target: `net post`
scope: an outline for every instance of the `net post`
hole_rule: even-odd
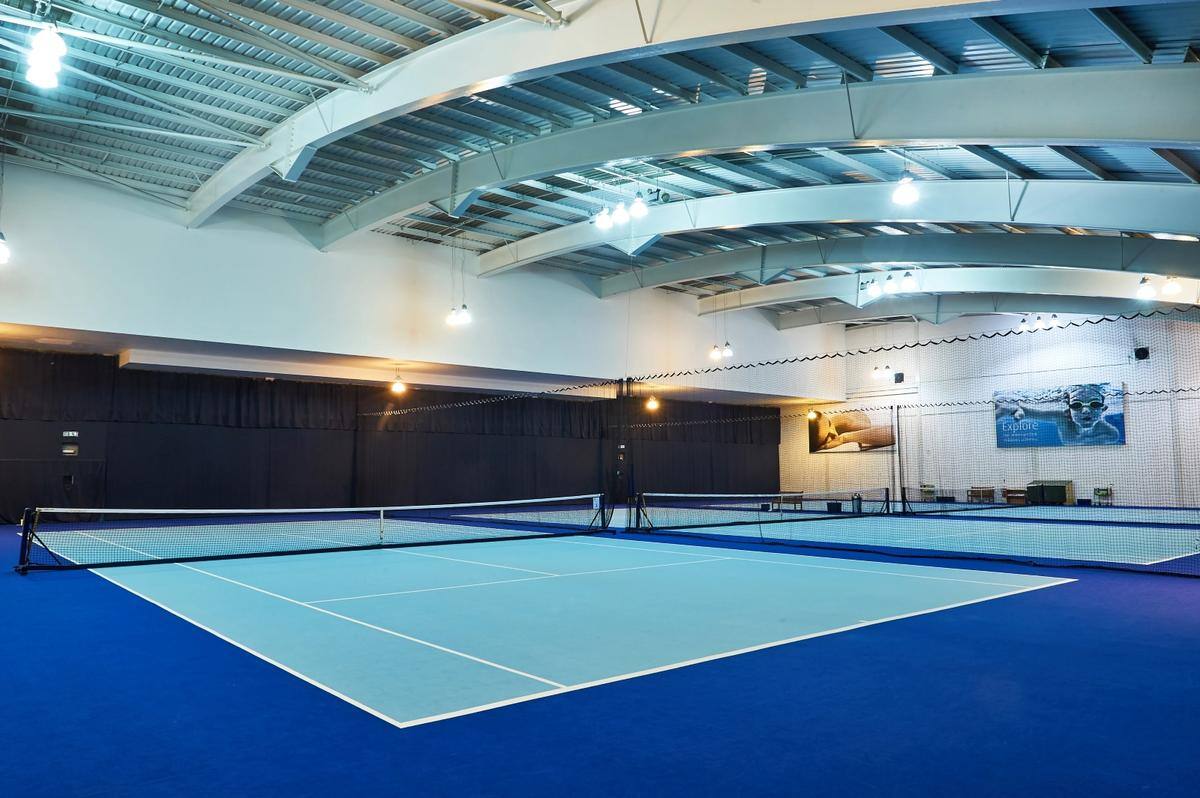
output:
[[[23,510],[21,526],[21,539],[19,552],[18,563],[14,570],[22,575],[28,574],[29,556],[32,540],[34,509],[28,507]]]
[[[385,541],[385,510],[380,507],[379,514],[379,527],[378,531],[379,537],[379,545],[384,545]]]
[[[901,495],[901,511],[904,512],[905,508],[904,499],[905,489],[904,456],[905,450],[901,424],[901,406],[898,404],[893,406],[893,410],[897,458],[897,480]]]

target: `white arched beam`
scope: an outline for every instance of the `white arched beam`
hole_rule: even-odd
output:
[[[604,278],[597,283],[597,295],[605,297],[644,287],[655,287],[691,280],[700,280],[734,274],[777,273],[784,270],[818,267],[856,267],[866,263],[887,264],[960,264],[1010,266],[1038,266],[1101,269],[1200,278],[1200,243],[1109,236],[1021,235],[1002,233],[953,234],[930,233],[905,236],[880,236],[811,241],[750,248],[684,259]]]
[[[1140,313],[1151,309],[1184,308],[1189,306],[1127,299],[1001,294],[979,294],[981,295],[915,296],[883,300],[861,308],[845,305],[810,308],[778,314],[773,321],[780,330],[834,323],[844,323],[907,316],[938,324],[969,314],[1063,314],[1093,316],[1113,316]]]
[[[1002,293],[1047,296],[1068,296],[1127,300],[1135,298],[1141,274],[1083,269],[1057,269],[1006,267],[962,267],[954,268],[913,269],[919,289],[909,294],[979,294]],[[881,274],[869,272],[759,286],[698,299],[698,311],[701,316],[797,301],[808,301],[835,298],[849,305],[874,310],[884,299],[869,297],[865,289],[866,280],[881,278]],[[1179,293],[1166,298],[1173,303],[1194,305],[1200,301],[1200,281],[1193,279],[1179,279]],[[900,279],[900,272],[891,272],[895,279]],[[1165,281],[1156,283],[1161,288]]]
[[[554,133],[505,147],[414,178],[367,199],[322,226],[326,244],[449,197],[449,208],[456,211],[489,189],[624,158],[667,158],[751,149],[869,143],[895,145],[923,143],[1098,145],[1119,142],[1159,148],[1200,148],[1200,103],[1193,102],[1200,76],[1192,65],[1167,65],[1154,67],[1059,70],[976,75],[953,78],[898,80],[775,93],[638,115]],[[852,131],[847,111],[847,90],[854,106],[857,129]]]
[[[1176,149],[1200,147],[1200,103],[1193,102],[1198,73],[1191,65],[1004,73],[932,80],[925,78],[854,84],[848,88],[859,128],[853,132],[847,115],[846,86],[769,94],[631,116],[551,134],[463,160],[454,167],[438,169],[378,194],[324,224],[325,245],[448,197],[451,209],[459,209],[489,189],[629,157],[664,158],[741,150],[866,142],[895,145],[923,143],[1098,145],[1118,142]],[[1122,113],[1114,113],[1114,97],[1121,97]]]
[[[993,0],[982,5],[975,0],[841,0],[830,18],[831,4],[786,0],[757,0],[750,15],[742,4],[719,0],[659,0],[643,3],[639,14],[628,0],[576,0],[557,7],[569,24],[550,28],[518,19],[500,19],[416,51],[360,78],[367,90],[340,88],[289,117],[265,137],[264,147],[239,154],[208,180],[193,195],[187,220],[193,227],[273,170],[294,180],[318,148],[354,132],[395,117],[451,99],[571,69],[643,56],[766,38],[868,26],[899,24],[960,17],[970,13],[1001,14],[1057,8],[1087,8],[1087,0]]]
[[[1060,180],[1024,181],[984,180],[922,181],[920,201],[905,208],[892,203],[893,183],[836,185],[759,191],[689,200],[651,207],[647,216],[617,229],[602,231],[589,221],[548,230],[486,253],[479,258],[479,274],[491,275],[551,257],[633,237],[676,234],[716,228],[784,224],[920,222],[972,224],[979,223],[1048,226],[1200,235],[1200,185]]]

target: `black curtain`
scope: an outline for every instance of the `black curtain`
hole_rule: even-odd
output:
[[[0,350],[0,517],[12,523],[27,505],[244,508],[408,504],[540,497],[605,491],[622,499],[624,490],[708,492],[768,492],[778,489],[778,409],[665,400],[654,414],[635,399],[514,398],[438,390],[413,390],[399,397],[380,387],[120,369],[114,357]],[[64,453],[64,443],[78,447],[74,454]]]

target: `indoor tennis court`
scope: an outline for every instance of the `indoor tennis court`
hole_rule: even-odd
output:
[[[600,685],[715,659],[1068,583],[1068,579],[758,553],[711,552],[684,545],[628,542],[601,537],[509,542],[153,566],[103,571],[103,578],[397,726],[407,726]]]
[[[1200,316],[1200,0],[494,0],[0,0],[0,686],[0,795],[22,798],[680,796],[1191,798],[1200,774]]]

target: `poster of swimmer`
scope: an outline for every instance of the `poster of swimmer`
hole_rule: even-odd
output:
[[[1109,383],[1063,386],[1037,390],[998,391],[994,393],[995,417],[997,446],[1001,448],[1116,445],[1125,445],[1124,387]]]
[[[895,443],[894,431],[890,420],[873,420],[866,411],[858,410],[831,412],[811,410],[808,415],[809,451],[813,453],[838,452],[860,452],[892,447]]]

